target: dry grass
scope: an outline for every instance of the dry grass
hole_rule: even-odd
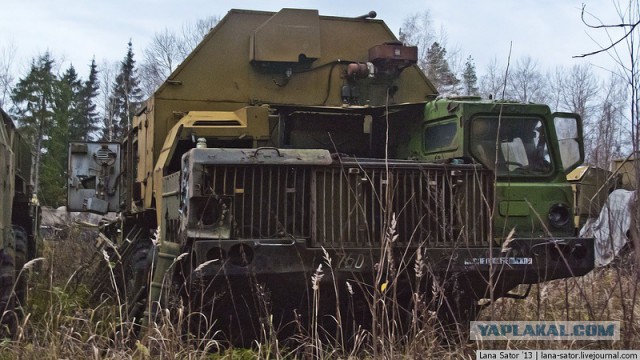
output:
[[[387,289],[376,289],[372,295],[372,312],[378,316],[376,330],[359,332],[351,345],[345,345],[344,341],[327,341],[320,336],[322,329],[313,328],[299,336],[296,347],[280,344],[275,336],[276,329],[265,329],[262,341],[251,349],[223,349],[217,341],[210,338],[194,339],[185,332],[185,322],[199,314],[189,314],[189,310],[179,306],[160,311],[160,318],[143,331],[138,339],[135,335],[136,327],[122,315],[122,309],[107,300],[93,307],[89,306],[88,300],[90,293],[87,286],[90,269],[106,264],[94,248],[93,242],[73,231],[67,239],[47,240],[44,247],[44,260],[37,269],[32,269],[30,277],[30,300],[25,309],[16,339],[0,341],[0,359],[74,359],[78,358],[115,359],[182,358],[196,359],[313,358],[421,358],[425,356],[444,359],[475,358],[475,349],[523,349],[556,348],[623,349],[640,348],[640,328],[637,324],[640,312],[637,302],[638,275],[630,261],[596,270],[582,278],[555,281],[535,286],[527,300],[500,299],[483,310],[480,319],[507,320],[616,320],[622,323],[622,340],[614,342],[608,341],[592,342],[584,341],[566,342],[550,341],[476,342],[447,346],[438,337],[438,321],[427,307],[416,307],[413,316],[414,321],[408,332],[401,333],[395,324],[392,297],[382,292],[392,291],[392,281]],[[322,271],[313,275],[332,277],[332,258],[326,253]],[[336,284],[327,287],[325,282],[314,291],[332,291]],[[416,268],[416,273],[422,273],[423,264],[404,264]],[[399,266],[393,271],[401,271],[403,267]]]
[[[621,341],[534,341],[488,342],[477,344],[479,348],[490,349],[640,349],[640,306],[638,306],[638,290],[640,290],[640,275],[630,261],[608,267],[596,269],[583,277],[572,279],[563,279],[535,285],[528,298],[522,301],[502,298],[481,312],[481,320],[511,321],[515,320],[534,321],[619,321],[621,325]]]

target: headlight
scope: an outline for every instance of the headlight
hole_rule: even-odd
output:
[[[564,204],[555,204],[550,208],[548,216],[550,225],[556,228],[563,228],[567,226],[569,222],[571,217],[571,213],[568,206]]]

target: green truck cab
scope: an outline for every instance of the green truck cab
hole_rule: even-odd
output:
[[[574,199],[571,185],[565,175],[582,163],[584,156],[581,119],[577,114],[565,113],[552,113],[547,105],[504,101],[483,100],[477,97],[453,97],[437,99],[426,103],[423,122],[413,128],[413,135],[400,152],[410,159],[458,164],[463,163],[478,163],[494,172],[495,186],[492,214],[492,233],[496,244],[503,246],[508,242],[510,247],[518,247],[518,243],[522,244],[522,253],[530,253],[524,249],[545,248],[545,256],[559,261],[585,265],[587,269],[592,258],[593,246],[592,239],[575,238],[575,228],[572,220]],[[533,274],[524,274],[528,279]]]

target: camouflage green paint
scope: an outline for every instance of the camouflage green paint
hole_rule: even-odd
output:
[[[523,104],[510,102],[485,101],[472,97],[441,99],[426,103],[423,124],[415,124],[412,130],[413,136],[404,151],[406,157],[430,161],[457,162],[466,162],[470,161],[484,163],[487,167],[496,169],[496,182],[494,220],[494,236],[501,241],[514,229],[513,237],[573,237],[573,227],[570,223],[565,226],[554,227],[549,219],[549,211],[553,205],[561,204],[569,209],[574,207],[571,185],[566,181],[566,172],[562,165],[553,116],[548,106],[537,104]],[[506,134],[509,128],[523,127],[528,123],[538,123],[542,127],[536,127],[537,137],[546,139],[545,144],[546,159],[542,169],[534,170],[533,163],[521,167],[515,162],[504,163],[504,153],[495,163],[496,155],[508,149]],[[491,160],[484,158],[478,149],[481,143],[479,126],[491,123],[501,125],[499,139],[496,135],[496,129],[492,129],[492,137],[487,151]],[[455,129],[454,135],[448,133]],[[448,126],[450,130],[441,130]],[[442,140],[444,133],[446,140]]]

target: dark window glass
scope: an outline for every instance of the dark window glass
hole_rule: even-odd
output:
[[[425,127],[424,140],[424,146],[425,152],[429,152],[434,150],[439,149],[450,147],[455,137],[457,129],[457,125],[454,121],[449,123],[432,126]]]
[[[497,117],[479,117],[472,120],[470,139],[471,137],[470,149],[473,157],[491,169],[495,169],[499,175],[516,175],[547,174],[552,171],[552,167],[544,124],[539,118],[505,117],[499,122]]]

